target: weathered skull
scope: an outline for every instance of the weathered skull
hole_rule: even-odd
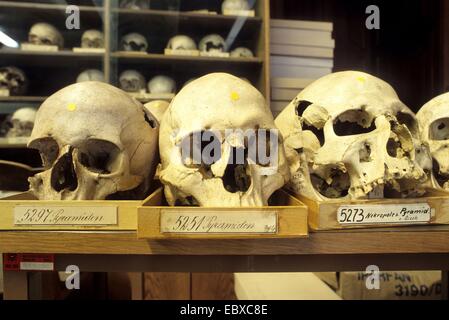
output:
[[[41,106],[37,113],[35,126],[28,147],[39,150],[46,170],[29,179],[30,189],[37,198],[47,200],[140,199],[147,195],[158,160],[157,151],[158,123],[148,119],[141,104],[119,89],[107,84],[98,82],[82,82],[65,87],[48,98]]]
[[[285,139],[286,151],[292,176],[289,186],[293,191],[311,198],[339,198],[396,197],[416,196],[424,193],[424,184],[428,179],[424,170],[430,170],[431,164],[427,148],[420,142],[418,125],[414,115],[399,99],[393,88],[385,82],[366,73],[351,71],[334,73],[320,78],[307,87],[286,107],[276,119],[276,123]]]
[[[119,80],[120,88],[125,91],[130,92],[139,92],[146,89],[145,88],[146,82],[144,76],[139,72],[135,70],[126,70],[120,74]]]
[[[179,35],[172,37],[169,41],[167,45],[167,49],[178,50],[196,50],[197,48],[196,44],[193,39],[187,36],[183,35]]]
[[[121,0],[120,2],[120,6],[121,8],[134,9],[149,9],[150,7],[150,0]]]
[[[102,31],[91,29],[84,32],[81,39],[81,47],[84,48],[103,48],[104,46],[104,36]]]
[[[63,48],[63,38],[61,34],[54,26],[47,23],[35,23],[31,28],[28,35],[28,41],[33,44],[40,45],[55,45],[59,47],[59,48]]]
[[[9,90],[9,95],[23,95],[26,93],[28,85],[28,80],[25,74],[21,69],[15,67],[9,66],[11,67],[4,67],[0,68],[0,90],[4,89]]]
[[[281,137],[277,135],[272,115],[262,95],[253,86],[238,78],[226,73],[213,73],[195,80],[183,88],[172,101],[161,122],[160,141],[161,164],[160,179],[164,183],[166,198],[170,205],[181,204],[208,206],[259,206],[266,205],[272,193],[283,186],[289,180],[289,171],[285,156]],[[271,162],[263,162],[259,153],[256,157],[254,150],[267,148]],[[256,132],[256,136],[243,136],[243,133]],[[276,133],[273,135],[266,135],[268,131]],[[201,156],[199,160],[194,154]]]
[[[28,107],[24,107],[17,110],[13,113],[10,120],[11,124],[11,129],[7,133],[7,137],[30,137],[31,133],[34,126],[36,114],[36,109]]]
[[[146,110],[152,114],[156,120],[160,123],[164,114],[167,109],[170,103],[164,100],[155,100],[150,102],[149,102],[144,105],[145,110]]]
[[[122,49],[126,51],[132,51],[147,52],[148,48],[148,43],[145,37],[142,35],[138,33],[130,33],[122,37],[121,42]]]
[[[77,77],[76,82],[79,83],[79,82],[92,81],[104,82],[104,75],[102,71],[95,69],[87,69],[79,74]]]
[[[417,114],[417,118],[419,122],[422,141],[428,144],[430,148],[430,152],[433,160],[432,177],[432,183],[434,187],[449,190],[449,93],[445,93],[434,98],[424,105]]]
[[[238,47],[231,51],[230,56],[233,57],[243,57],[245,58],[254,57],[254,56],[253,52],[249,49],[245,47]]]
[[[225,52],[227,51],[226,46],[225,39],[224,41],[223,37],[217,34],[211,34],[202,38],[199,44],[199,50],[203,52]]]
[[[151,93],[174,93],[176,89],[176,85],[175,81],[171,78],[167,76],[161,75],[160,75],[153,77],[148,83],[148,91]]]
[[[222,4],[222,12],[224,12],[226,10],[249,10],[250,7],[248,1],[246,0],[225,0]]]

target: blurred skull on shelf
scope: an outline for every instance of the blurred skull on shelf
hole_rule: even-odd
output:
[[[167,45],[167,49],[176,50],[196,50],[197,48],[195,41],[191,38],[185,35],[176,35],[170,39]]]
[[[104,74],[102,71],[95,69],[89,69],[82,71],[77,77],[76,82],[79,83],[79,82],[92,81],[105,82],[104,78]]]
[[[81,47],[84,48],[104,48],[104,37],[103,32],[93,29],[89,29],[91,30],[86,30],[83,34],[81,40]]]
[[[28,35],[28,39],[29,43],[37,45],[53,45],[58,46],[58,48],[62,49],[64,45],[64,41],[62,36],[60,32],[52,25],[47,23],[35,23],[31,28]]]
[[[126,70],[121,73],[119,77],[119,85],[121,89],[127,92],[139,92],[143,90],[145,90],[146,82],[144,76],[139,72],[135,70]]]
[[[31,133],[34,126],[37,109],[29,107],[25,107],[17,110],[13,113],[10,120],[11,124],[11,127],[5,136],[9,137],[30,137]]]
[[[10,96],[16,96],[25,95],[27,90],[28,84],[28,80],[24,72],[20,69],[16,67],[10,66],[5,67],[0,67],[0,90],[8,90]]]
[[[120,8],[133,9],[149,9],[150,7],[150,0],[120,0],[120,5],[119,3]]]
[[[238,47],[231,51],[230,56],[233,57],[238,57],[247,58],[254,57],[254,56],[253,52],[249,49],[245,47]]]
[[[222,12],[226,11],[227,10],[231,11],[242,10],[249,10],[250,8],[249,4],[247,0],[224,0],[222,4]]]
[[[138,33],[130,33],[122,37],[121,42],[121,48],[126,51],[128,51],[147,52],[148,48],[148,43],[145,37],[142,35]]]
[[[199,43],[199,50],[203,52],[226,52],[227,50],[225,41],[223,37],[217,34],[211,34],[202,38],[200,42]]]
[[[148,92],[157,94],[160,93],[175,93],[176,88],[176,84],[174,80],[170,77],[162,75],[158,75],[154,77],[148,82]]]

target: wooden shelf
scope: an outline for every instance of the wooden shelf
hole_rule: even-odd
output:
[[[4,1],[0,1],[0,8],[7,9],[7,8],[11,9],[31,11],[61,11],[65,12],[67,5],[59,4],[34,3],[30,2],[5,1]],[[83,12],[104,12],[103,7],[89,6],[78,6],[79,10]]]
[[[138,240],[135,232],[91,232],[87,231],[69,232],[48,232],[26,231],[16,232],[0,231],[0,252],[31,253],[84,254],[120,254],[153,255],[231,255],[243,256],[264,255],[337,255],[398,254],[449,254],[449,226],[422,226],[424,227],[347,231],[311,233],[308,239],[211,240],[162,240],[154,241]]]
[[[30,138],[0,138],[0,148],[8,148],[12,149],[21,148],[27,148],[27,143],[29,139]]]
[[[7,102],[42,102],[48,97],[38,96],[10,96],[8,97],[0,97],[0,103]]]
[[[74,52],[70,50],[63,50],[54,52],[34,51],[28,51],[17,49],[2,49],[0,52],[0,61],[4,64],[8,65],[9,64],[19,66],[36,66],[41,67],[45,66],[60,67],[77,67],[77,63],[72,62],[75,58],[77,62],[81,61],[89,64],[95,64],[99,65],[102,61],[104,54],[100,53],[84,53]]]
[[[132,61],[140,63],[148,61],[159,63],[181,63],[208,62],[214,65],[217,63],[246,64],[260,64],[264,61],[260,58],[237,58],[229,57],[231,58],[214,57],[192,56],[181,56],[169,55],[150,53],[144,55],[122,52],[116,52],[111,55],[112,57],[128,61]]]

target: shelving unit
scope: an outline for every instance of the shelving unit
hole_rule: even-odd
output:
[[[91,68],[103,69],[106,81],[117,86],[117,78],[121,71],[130,68],[136,69],[148,78],[160,73],[175,76],[179,89],[187,80],[210,72],[219,71],[229,72],[248,79],[265,95],[269,95],[268,66],[268,39],[269,0],[258,0],[255,7],[256,17],[227,16],[220,14],[207,14],[195,12],[162,10],[161,2],[155,1],[157,7],[147,10],[118,9],[118,0],[103,0],[100,6],[92,6],[90,1],[75,1],[70,4],[79,4],[81,22],[79,30],[65,30],[66,5],[31,0],[26,2],[20,1],[0,1],[0,19],[6,33],[20,42],[26,41],[28,31],[32,24],[44,21],[55,25],[63,35],[65,41],[64,50],[56,52],[36,52],[5,48],[0,48],[0,57],[1,65],[14,65],[25,70],[30,79],[29,96],[23,97],[0,98],[0,113],[10,112],[23,104],[38,106],[45,96],[73,82],[81,71]],[[163,54],[163,49],[171,36],[178,34],[188,34],[198,42],[203,36],[212,33],[219,33],[235,46],[240,45],[249,46],[256,54],[255,59],[176,56],[167,56]],[[105,35],[105,53],[83,53],[73,52],[71,48],[79,46],[82,33],[89,28],[102,29]],[[149,53],[143,57],[120,51],[120,37],[129,32],[138,32],[145,35],[150,45]],[[204,6],[212,6],[217,12],[222,0],[214,1],[204,1]],[[185,4],[180,2],[181,10],[186,10]]]

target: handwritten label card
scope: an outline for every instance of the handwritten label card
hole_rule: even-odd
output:
[[[406,224],[427,223],[431,220],[432,210],[428,203],[417,203],[415,204],[387,204],[371,205],[367,204],[353,205],[344,205],[339,207],[337,211],[337,220],[340,224],[345,225],[370,224]]]
[[[42,226],[46,225],[63,226],[95,226],[118,225],[117,206],[84,206],[80,207],[60,206],[31,206],[19,205],[14,208],[14,225],[19,226]]]
[[[161,210],[160,229],[162,233],[205,234],[275,234],[278,232],[277,215],[276,211],[249,211],[244,213],[240,213],[229,211],[202,211],[204,210],[194,212],[189,210]]]

